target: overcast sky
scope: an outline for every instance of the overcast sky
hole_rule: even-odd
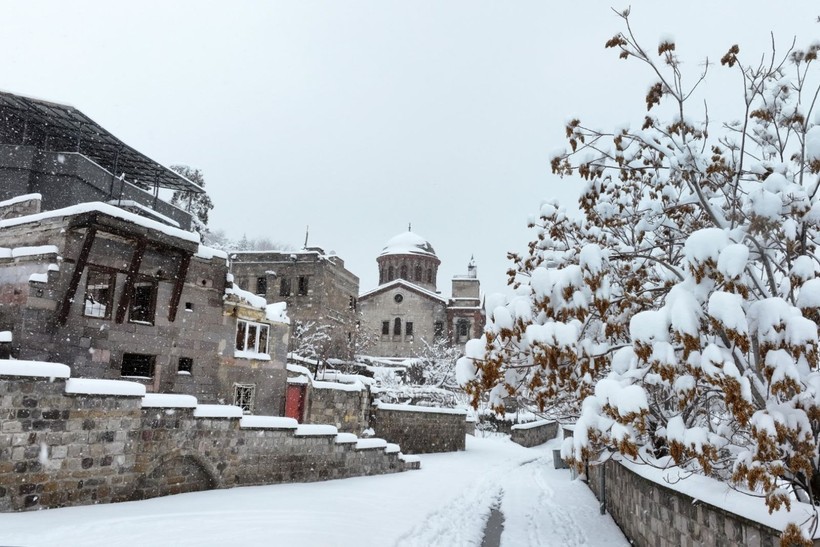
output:
[[[645,90],[653,83],[648,73],[602,45],[623,27],[607,2],[391,0],[258,2],[68,2],[60,1],[0,1],[0,89],[74,105],[129,144],[163,164],[183,163],[202,169],[215,206],[210,224],[234,236],[265,237],[300,247],[310,224],[310,243],[337,252],[360,279],[362,292],[377,286],[376,257],[388,239],[408,226],[431,242],[442,261],[437,283],[446,296],[452,275],[463,273],[474,253],[485,292],[505,291],[506,251],[524,249],[530,236],[525,224],[544,199],[557,197],[573,208],[580,184],[550,175],[549,154],[564,146],[563,123],[574,116],[601,128],[643,119]],[[801,46],[820,39],[818,1],[772,1],[671,2],[632,0],[633,26],[650,49],[661,36],[673,36],[693,80],[704,57],[716,61],[736,42],[751,59],[767,50],[771,30],[782,47],[796,35]],[[717,104],[740,86],[718,65],[718,77],[703,91]]]

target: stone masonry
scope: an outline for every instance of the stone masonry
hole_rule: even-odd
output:
[[[513,425],[511,429],[511,440],[520,445],[526,447],[531,447],[540,445],[556,437],[558,426],[557,422],[544,420],[540,420],[528,423]]]
[[[444,452],[465,450],[466,438],[466,411],[428,407],[415,407],[382,403],[375,406],[371,414],[371,425],[377,436],[400,444],[405,452],[409,454]]]
[[[313,381],[309,391],[307,407],[305,414],[305,423],[315,424],[320,423],[335,425],[340,431],[360,434],[369,427],[370,393],[368,388],[361,384],[345,384],[317,381]]]
[[[0,375],[0,512],[29,510],[140,499],[169,494],[215,488],[319,480],[396,472],[419,467],[417,461],[404,461],[396,446],[376,439],[359,440],[350,434],[335,434],[332,426],[299,426],[287,419],[256,416],[234,417],[197,417],[198,408],[143,408],[142,396],[65,394],[67,380]]]

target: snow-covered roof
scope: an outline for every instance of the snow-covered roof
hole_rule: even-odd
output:
[[[406,280],[402,279],[397,279],[360,294],[359,299],[364,299],[376,294],[395,288],[402,287],[427,297],[432,298],[447,304],[447,299],[436,293]]]
[[[380,256],[403,254],[409,254],[424,255],[436,257],[435,251],[432,246],[426,239],[411,231],[407,231],[399,234],[390,239],[380,254]]]

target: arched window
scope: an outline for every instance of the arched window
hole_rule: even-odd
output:
[[[406,264],[402,264],[400,268],[400,278],[403,279],[408,279],[408,271],[407,266]]]
[[[387,281],[392,281],[394,278],[394,268],[393,266],[389,266],[388,271],[388,276]]]
[[[417,265],[415,268],[415,272],[414,279],[417,281],[422,281],[422,267]]]
[[[427,271],[427,283],[433,283],[433,276],[432,269],[428,268]]]
[[[394,330],[393,334],[396,335],[401,335],[401,322],[400,318],[395,318],[394,323]]]

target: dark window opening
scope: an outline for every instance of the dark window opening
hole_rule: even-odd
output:
[[[415,268],[415,272],[414,279],[417,281],[422,281],[422,267],[420,266],[416,266]]]
[[[129,306],[129,322],[136,323],[140,323],[154,325],[157,285],[154,281],[138,281],[134,283],[133,291]]]
[[[194,309],[194,304],[191,302],[186,302],[185,305],[185,310],[188,311],[193,311]]]
[[[433,276],[432,269],[427,268],[427,283],[433,283]]]
[[[457,327],[457,331],[459,339],[469,336],[469,325],[470,327],[469,321],[463,320],[458,322]]]
[[[405,332],[406,336],[413,336],[413,322],[406,322],[405,325]]]
[[[264,296],[267,292],[267,277],[257,277],[256,282],[256,294]]]
[[[351,296],[349,298],[349,309],[354,310],[358,309],[357,308],[357,300],[355,297]]]
[[[152,378],[154,373],[155,356],[150,355],[125,353],[123,356],[121,368],[121,376],[136,377]]]
[[[282,277],[280,281],[280,285],[279,296],[291,296],[291,279]]]
[[[390,331],[390,322],[388,321],[383,321],[382,324],[382,335],[389,335]]]
[[[179,357],[178,362],[178,373],[188,374],[192,374],[193,364],[193,359],[189,357]]]
[[[401,322],[400,318],[395,318],[394,323],[394,330],[393,334],[396,335],[401,335]]]
[[[84,300],[83,316],[110,319],[115,281],[115,273],[97,269],[89,268],[87,272],[86,289]]]
[[[308,276],[300,276],[298,282],[298,294],[303,296],[308,294],[309,280]]]
[[[394,278],[394,268],[393,266],[389,266],[388,271],[388,281],[392,281]]]
[[[400,269],[400,278],[403,279],[408,279],[408,269],[406,265],[402,265]]]
[[[235,349],[238,351],[245,351],[253,353],[266,354],[268,349],[269,325],[257,323],[242,320],[238,320],[237,324]]]
[[[403,295],[401,294],[396,294],[394,297],[394,301],[398,304],[400,304],[403,300]]]
[[[434,324],[434,336],[438,338],[443,337],[444,333],[444,323],[440,321],[436,321]]]

